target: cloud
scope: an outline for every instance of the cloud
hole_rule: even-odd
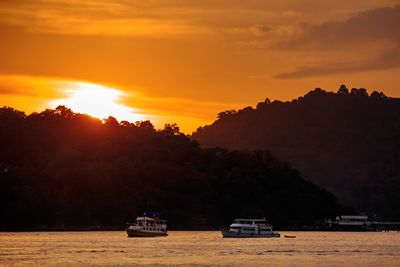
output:
[[[4,95],[15,94],[16,92],[10,88],[4,87],[0,87],[0,95]]]
[[[369,43],[383,42],[398,43],[400,40],[400,32],[399,28],[400,22],[400,5],[389,7],[378,8],[358,13],[345,20],[337,21],[331,21],[320,24],[313,25],[308,23],[303,25],[303,31],[297,36],[291,39],[282,42],[278,45],[283,48],[300,49],[304,48],[321,49],[326,49],[335,48],[352,45],[363,46]]]
[[[153,36],[176,35],[183,35],[195,32],[198,33],[206,33],[207,29],[201,25],[195,25],[183,18],[186,11],[186,16],[191,14],[196,10],[191,10],[183,8],[162,6],[160,7],[148,5],[139,1],[72,1],[63,2],[59,1],[40,1],[0,2],[0,23],[4,24],[20,26],[32,32],[37,32],[76,35],[123,36]]]
[[[394,0],[381,0],[378,5],[375,0],[329,0],[323,1],[305,0],[301,1],[295,0],[217,0],[187,0],[183,1],[177,0],[154,0],[150,1],[134,0],[105,0],[99,1],[89,0],[85,1],[75,0],[64,1],[60,0],[21,0],[17,1],[0,1],[0,23],[20,26],[31,32],[40,32],[75,35],[144,36],[188,35],[192,34],[217,33],[221,29],[244,28],[253,25],[287,24],[300,17],[306,20],[313,14],[312,19],[326,18],[332,12],[336,10],[358,10],[362,8],[383,5]]]
[[[263,35],[268,33],[274,30],[274,27],[266,25],[255,25],[250,28],[250,30],[256,35]]]
[[[28,90],[23,90],[27,88],[20,88],[15,86],[8,83],[4,83],[3,79],[2,81],[2,76],[0,76],[0,97],[1,95],[6,96],[4,95],[11,96],[21,96],[34,97],[38,96],[38,94],[34,92],[32,92]]]
[[[355,72],[370,71],[375,71],[386,70],[396,68],[400,68],[400,47],[398,48],[382,54],[374,59],[363,62],[357,63],[348,62],[338,63],[327,63],[322,65],[310,67],[304,67],[292,72],[282,73],[275,76],[276,78],[283,79],[296,79],[314,76],[321,76],[339,74],[343,74]]]
[[[400,32],[399,28],[400,22],[400,4],[392,7],[377,8],[357,13],[345,20],[335,21],[330,21],[320,24],[304,24],[301,32],[294,37],[279,42],[276,48],[281,49],[285,49],[290,52],[297,53],[304,52],[303,57],[307,56],[311,59],[321,58],[325,58],[324,62],[317,65],[304,66],[292,71],[278,74],[274,78],[285,79],[296,79],[314,76],[324,76],[338,74],[369,71],[376,71],[392,69],[400,67]]]
[[[298,11],[294,10],[287,10],[283,12],[282,11],[282,15],[286,17],[298,17],[302,16],[302,13]]]
[[[205,119],[213,118],[217,114],[219,110],[223,109],[224,110],[231,109],[236,106],[240,106],[240,103],[211,102],[209,101],[201,101],[190,99],[181,98],[173,97],[160,97],[148,96],[141,93],[136,93],[135,97],[130,98],[126,100],[126,104],[137,107],[151,113],[156,114],[159,116],[163,115],[167,115],[172,116],[175,114],[179,114],[179,116],[195,118],[207,120]]]
[[[280,79],[320,72],[324,75],[346,71],[356,71],[367,67],[351,61],[350,57],[362,59],[365,65],[371,64],[374,56],[378,55],[398,41],[395,37],[398,32],[397,20],[398,6],[386,8],[380,7],[394,4],[393,0],[329,0],[322,1],[308,0],[247,0],[184,0],[103,0],[99,1],[57,0],[10,0],[0,2],[0,33],[1,39],[0,60],[0,73],[49,76],[122,85],[128,88],[138,86],[146,89],[146,95],[157,95],[161,97],[179,97],[213,102],[226,101],[252,101],[264,92],[266,85],[263,81],[248,78],[265,77],[264,81],[278,88],[288,87],[284,80],[274,80],[273,75],[293,70],[296,74],[281,74]],[[359,49],[376,42],[384,43],[376,49]],[[279,42],[277,49],[270,49],[271,42]],[[317,60],[324,58],[324,65],[316,66]],[[302,50],[306,46],[314,48],[309,50]],[[335,51],[341,45],[342,51]]]
[[[8,75],[0,74],[0,95],[6,96],[27,97],[39,98],[44,97],[58,97],[59,95],[53,88],[56,84],[56,82],[50,83],[49,80],[42,77],[32,77],[20,75]]]

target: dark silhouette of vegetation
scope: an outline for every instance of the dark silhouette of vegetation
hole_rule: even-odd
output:
[[[0,217],[0,227],[4,229],[45,226],[122,226],[128,221],[146,211],[157,211],[168,220],[170,228],[204,228],[229,224],[234,217],[265,216],[278,226],[313,224],[315,220],[336,215],[341,209],[333,195],[302,179],[298,172],[286,164],[279,161],[268,152],[258,151],[239,152],[222,149],[201,149],[197,143],[180,132],[177,124],[167,124],[163,130],[156,130],[149,121],[132,123],[125,121],[120,122],[111,117],[103,121],[85,115],[73,113],[70,109],[62,106],[55,109],[27,115],[20,111],[5,107],[0,110]]]
[[[267,149],[279,158],[290,162],[308,180],[334,193],[341,202],[360,211],[382,219],[400,219],[400,99],[387,97],[383,93],[374,91],[370,96],[364,88],[348,90],[343,84],[336,93],[328,92],[318,88],[297,99],[287,102],[267,100],[257,104],[255,109],[250,107],[237,111],[222,112],[212,125],[199,128],[192,136],[205,147],[223,147],[231,149]]]

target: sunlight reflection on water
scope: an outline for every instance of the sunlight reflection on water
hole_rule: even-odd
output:
[[[204,266],[319,266],[397,266],[400,261],[400,233],[396,232],[382,233],[344,233],[322,232],[289,232],[298,237],[293,239],[283,238],[283,231],[281,238],[233,239],[223,239],[219,232],[192,232],[172,231],[168,237],[150,238],[127,238],[125,232],[67,232],[15,233],[0,233],[0,266],[26,266],[30,265],[45,266],[174,266],[191,266],[195,265]]]

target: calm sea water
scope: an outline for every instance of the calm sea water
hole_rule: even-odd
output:
[[[302,266],[400,266],[400,233],[396,232],[360,233],[304,232],[291,232],[286,234],[298,236],[294,239],[285,238],[233,239],[223,239],[219,232],[194,232],[172,231],[168,237],[148,238],[127,238],[125,232],[52,232],[0,233],[0,266],[177,266]],[[282,236],[286,233],[281,231]]]

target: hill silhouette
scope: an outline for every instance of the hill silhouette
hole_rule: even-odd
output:
[[[201,149],[198,143],[181,133],[175,124],[167,124],[163,130],[155,130],[152,124],[148,121],[134,123],[120,122],[111,117],[103,121],[84,115],[74,113],[66,107],[61,106],[55,109],[29,115],[17,110],[5,107],[0,109],[0,229],[29,228],[43,226],[122,226],[129,220],[147,211],[159,211],[172,228],[190,228],[194,229],[226,225],[234,218],[242,216],[265,216],[278,226],[313,224],[315,220],[334,216],[342,210],[333,195],[304,180],[296,170],[278,160],[269,153],[261,151],[245,152],[230,151],[223,149]]]
[[[400,219],[400,99],[388,97],[376,91],[369,95],[364,88],[348,90],[343,84],[335,94],[318,88],[301,97],[288,102],[266,100],[257,104],[256,108],[248,107],[237,111],[233,110],[219,113],[217,119],[213,124],[200,128],[193,134],[193,138],[199,141],[203,147],[222,147],[232,149],[266,149],[279,158],[290,162],[308,180],[334,193],[341,202],[367,214],[385,219]]]

